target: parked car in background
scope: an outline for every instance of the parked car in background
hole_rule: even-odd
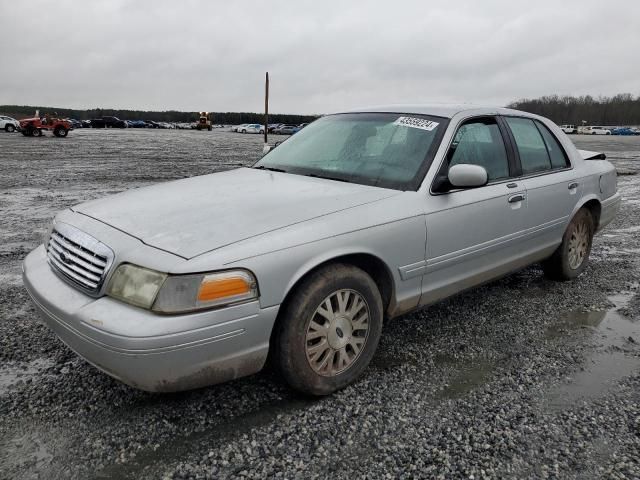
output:
[[[236,125],[231,127],[231,131],[234,132],[240,132],[242,128],[250,124],[244,124]]]
[[[248,124],[238,129],[238,132],[243,133],[247,133],[260,134],[264,133],[264,126],[260,124]]]
[[[149,120],[148,119],[145,123],[148,129],[149,128],[160,128],[159,124],[157,122]]]
[[[128,126],[127,122],[116,117],[112,116],[106,116],[101,118],[91,119],[91,128],[127,128]]]
[[[283,124],[283,125],[276,129],[274,131],[275,134],[282,134],[280,135],[286,134],[290,135],[300,130],[299,126],[290,124]]]
[[[83,128],[90,128],[91,126],[91,120],[82,120],[81,123]]]
[[[132,128],[146,128],[147,126],[146,122],[142,120],[132,120],[134,121],[129,121],[129,126]]]
[[[590,126],[584,128],[583,133],[587,135],[611,135],[611,130],[605,128],[600,126]]]
[[[19,130],[20,126],[19,121],[11,117],[5,116],[0,116],[0,129],[4,130],[10,133]]]
[[[629,127],[618,127],[620,128],[616,128],[611,131],[612,135],[629,136],[631,136],[640,135],[640,131],[634,129]]]
[[[273,124],[269,124],[268,127],[268,133],[273,133],[275,129],[276,129],[282,126],[284,124],[279,123],[275,123]]]
[[[615,169],[600,153],[579,151],[551,120],[520,111],[472,106],[404,106],[374,108],[324,116],[267,153],[255,165],[137,189],[73,206],[57,214],[45,242],[29,254],[23,262],[23,281],[45,323],[75,352],[106,373],[137,388],[154,391],[185,390],[245,376],[261,370],[270,352],[274,364],[292,387],[311,395],[327,395],[357,380],[373,359],[385,321],[540,261],[547,277],[566,281],[580,276],[588,265],[593,236],[613,220],[620,205]]]
[[[75,129],[82,128],[83,126],[82,122],[76,119],[69,118],[65,119],[70,123],[71,127],[71,129]]]
[[[578,130],[576,126],[575,125],[565,124],[560,127],[564,133],[569,134],[577,134],[578,132]]]

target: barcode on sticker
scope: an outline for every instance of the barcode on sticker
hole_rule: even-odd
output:
[[[424,130],[431,131],[437,127],[440,123],[420,118],[412,117],[403,117],[398,118],[394,123],[394,125],[416,128]]]

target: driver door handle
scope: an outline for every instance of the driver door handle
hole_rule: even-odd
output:
[[[522,194],[519,194],[511,196],[508,199],[508,203],[516,203],[525,200],[525,196]]]

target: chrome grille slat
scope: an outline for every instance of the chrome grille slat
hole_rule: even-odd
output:
[[[70,225],[62,223],[56,223],[46,245],[47,258],[51,268],[55,271],[65,280],[82,290],[92,295],[98,295],[114,258],[113,251],[98,240]]]
[[[88,280],[96,283],[100,281],[100,277],[90,273],[84,270],[74,263],[65,263],[62,259],[57,252],[50,250],[49,252],[59,263],[63,265],[67,268],[74,271],[75,273],[84,277]]]
[[[50,241],[50,246],[58,253],[64,253],[68,257],[72,258],[75,263],[92,272],[98,274],[98,276],[102,275],[104,269],[95,266],[90,263],[85,261],[71,253],[69,250],[65,250],[61,247],[54,241]]]
[[[50,256],[49,261],[53,263],[56,267],[71,277],[78,282],[87,287],[93,289],[97,288],[97,284],[86,279],[78,275],[61,263],[55,258]]]
[[[106,259],[104,257],[94,256],[90,255],[71,243],[66,238],[54,231],[52,234],[52,238],[55,242],[59,244],[68,250],[70,250],[75,253],[75,254],[96,265],[103,268],[107,265]]]

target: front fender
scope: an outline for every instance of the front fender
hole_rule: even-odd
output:
[[[421,275],[416,275],[401,279],[400,268],[424,261],[426,234],[423,217],[417,216],[307,243],[279,250],[227,264],[225,268],[243,267],[251,270],[256,276],[259,285],[261,307],[265,308],[281,304],[291,290],[306,274],[323,263],[348,255],[361,254],[369,255],[378,259],[385,265],[391,277],[393,285],[391,297],[393,307],[400,305],[399,311],[413,308],[417,305],[421,291]]]

